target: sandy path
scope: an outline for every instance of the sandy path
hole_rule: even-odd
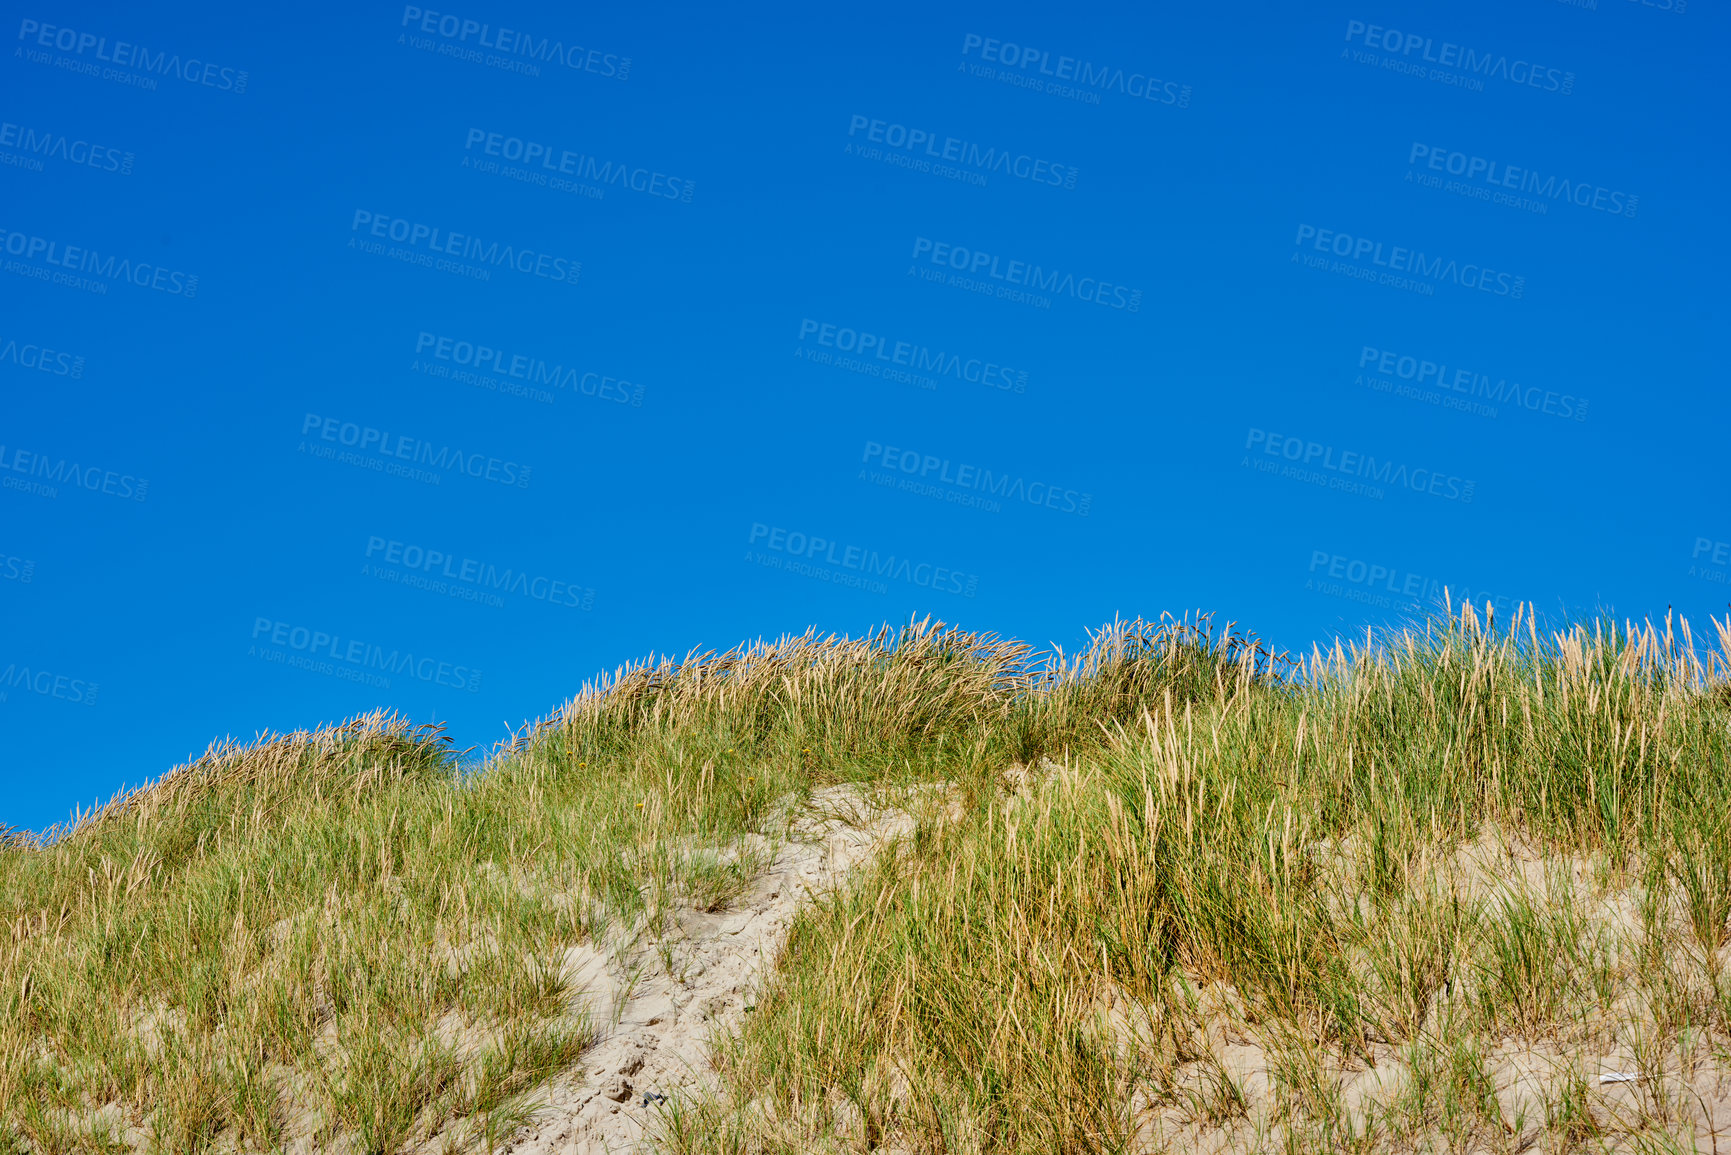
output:
[[[548,1106],[502,1150],[518,1155],[615,1155],[642,1150],[641,1140],[662,1105],[644,1102],[646,1094],[673,1098],[715,1086],[705,1041],[715,1032],[736,1030],[779,953],[796,912],[811,896],[835,888],[849,870],[868,861],[887,839],[913,830],[913,819],[901,810],[871,810],[857,789],[840,785],[815,792],[810,806],[816,815],[795,820],[787,843],[749,892],[718,914],[683,911],[664,946],[671,948],[672,966],[668,968],[655,944],[641,939],[623,951],[606,954],[589,945],[570,949],[565,960],[577,997],[596,1008],[604,1030],[576,1071],[546,1088]]]

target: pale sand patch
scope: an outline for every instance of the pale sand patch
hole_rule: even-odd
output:
[[[1548,912],[1572,903],[1582,935],[1602,944],[1618,993],[1610,1010],[1594,1007],[1588,990],[1577,989],[1562,1019],[1536,1039],[1473,1035],[1495,1105],[1458,1146],[1432,1120],[1403,1135],[1379,1134],[1370,1149],[1493,1152],[1731,1152],[1731,1054],[1723,1037],[1694,1026],[1679,1033],[1656,1031],[1649,974],[1643,972],[1640,864],[1613,873],[1601,855],[1546,855],[1505,832],[1487,826],[1476,840],[1454,848],[1428,848],[1414,872],[1492,910],[1501,898],[1522,893]],[[1172,1094],[1160,1103],[1145,1087],[1136,1088],[1131,1105],[1137,1155],[1167,1151],[1241,1153],[1283,1150],[1289,1138],[1281,1110],[1276,1032],[1248,1024],[1236,992],[1220,983],[1198,990],[1193,1021],[1187,1025],[1191,1053],[1201,1056],[1175,1069]],[[1340,1114],[1361,1135],[1370,1117],[1388,1120],[1414,1079],[1407,1047],[1373,1041],[1368,1063],[1326,1054],[1317,1075],[1336,1089]],[[1663,980],[1682,985],[1699,1008],[1716,998],[1715,985],[1731,982],[1731,946],[1697,959],[1680,898],[1670,894],[1658,910],[1669,940],[1683,949],[1664,960],[1676,969]],[[1324,842],[1308,848],[1350,902],[1357,883],[1350,882],[1364,848],[1350,839],[1344,844]],[[1439,1053],[1467,1039],[1460,1022],[1443,1018],[1440,993],[1423,1025],[1423,1040]],[[1572,1137],[1550,1117],[1569,1086],[1599,1133]],[[1115,1009],[1110,1025],[1121,1040],[1136,1041],[1135,1016]],[[1355,895],[1368,910],[1369,895]]]
[[[576,1001],[592,1009],[601,1036],[574,1071],[542,1089],[547,1108],[500,1150],[520,1155],[597,1155],[639,1151],[663,1103],[644,1104],[645,1095],[665,1095],[668,1102],[718,1088],[709,1060],[709,1039],[737,1031],[779,954],[796,913],[811,897],[837,888],[851,869],[865,864],[890,840],[913,830],[914,817],[900,809],[874,810],[858,788],[838,786],[815,791],[805,814],[791,824],[788,840],[750,891],[719,913],[681,910],[671,933],[657,944],[640,931],[603,950],[587,944],[567,950],[565,965]]]

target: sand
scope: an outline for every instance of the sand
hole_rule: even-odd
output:
[[[717,1087],[709,1060],[711,1039],[737,1030],[774,965],[797,911],[814,896],[836,888],[853,868],[865,864],[890,839],[911,831],[915,820],[903,810],[873,810],[858,790],[840,785],[815,792],[805,816],[792,823],[789,839],[750,891],[717,914],[682,910],[671,933],[657,944],[640,933],[603,950],[589,944],[568,950],[565,963],[577,1004],[590,1006],[603,1031],[578,1068],[545,1088],[547,1107],[501,1149],[516,1155],[615,1155],[647,1149],[643,1142],[667,1102]]]

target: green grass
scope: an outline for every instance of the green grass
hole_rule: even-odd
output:
[[[960,819],[935,816],[795,924],[775,978],[737,1036],[715,1040],[722,1092],[666,1112],[668,1151],[1134,1151],[1157,1128],[1173,1151],[1211,1133],[1263,1150],[1517,1149],[1525,1131],[1557,1151],[1617,1139],[1661,1151],[1700,1127],[1683,1071],[1717,1073],[1731,1048],[1731,697],[1725,686],[1728,622],[1706,658],[1687,631],[1593,623],[1545,636],[1526,618],[1501,631],[1466,608],[1411,631],[1293,662],[1208,623],[1114,624],[1075,659],[926,622],[857,639],[804,637],[630,667],[594,685],[466,775],[441,734],[388,716],[226,747],[45,837],[0,843],[0,1151],[278,1149],[296,1138],[385,1153],[443,1135],[486,1150],[532,1113],[538,1088],[577,1063],[592,1031],[560,977],[565,950],[635,932],[654,937],[678,908],[720,909],[752,884],[792,809],[819,785],[949,783]],[[1568,1064],[1627,1047],[1653,1075],[1625,1102]],[[1511,1102],[1510,1055],[1523,1048],[1558,1060],[1529,1107]],[[1257,1080],[1232,1067],[1260,1055]]]

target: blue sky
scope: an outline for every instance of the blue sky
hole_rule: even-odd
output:
[[[1403,619],[1438,587],[1556,610],[1724,616],[1731,593],[1731,515],[1715,433],[1724,428],[1723,149],[1712,133],[1722,13],[1693,3],[1501,4],[1119,7],[1078,15],[1053,6],[882,6],[737,14],[692,7],[490,4],[152,12],[121,5],[27,5],[12,22],[0,115],[0,648],[1,822],[35,829],[163,771],[218,738],[313,725],[384,705],[448,725],[462,746],[489,744],[625,660],[814,627],[852,633],[915,614],[1070,648],[1103,620],[1203,608],[1292,648]]]

